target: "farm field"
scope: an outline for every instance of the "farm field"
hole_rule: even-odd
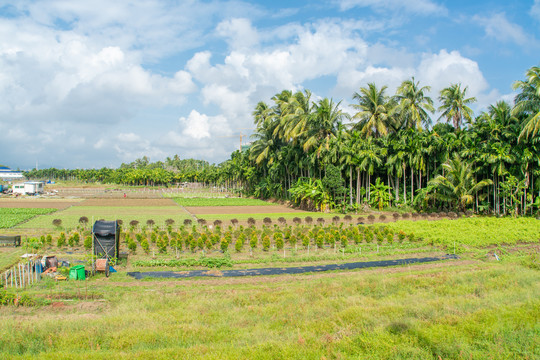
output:
[[[540,291],[538,271],[522,265],[518,257],[509,257],[501,262],[470,260],[397,268],[257,278],[163,280],[137,281],[118,273],[108,279],[98,277],[86,282],[53,283],[42,282],[27,292],[31,296],[53,304],[31,308],[0,307],[0,357],[16,359],[37,358],[49,359],[58,358],[83,359],[120,358],[143,359],[149,358],[262,359],[288,358],[299,359],[339,358],[408,359],[445,359],[494,358],[538,358],[540,354],[539,339]]]
[[[178,198],[173,198],[175,202],[182,206],[191,207],[221,206],[231,207],[240,206],[272,206],[273,204],[268,202],[256,199],[248,198],[194,198],[176,197]]]
[[[191,216],[184,209],[178,206],[75,206],[68,209],[49,215],[39,217],[19,226],[19,228],[28,229],[42,229],[54,231],[56,227],[52,223],[53,219],[58,219],[62,220],[62,228],[74,229],[78,226],[80,217],[84,216],[88,217],[90,221],[102,219],[109,220],[122,220],[127,223],[134,219],[144,224],[148,219],[153,219],[159,226],[163,226],[166,219],[172,218],[176,221],[181,221]]]
[[[39,216],[7,230],[53,236],[38,251],[75,264],[87,262],[89,251],[84,244],[90,226],[82,227],[79,223],[80,216],[124,220],[120,251],[129,255],[114,267],[119,271],[107,278],[100,274],[85,281],[56,282],[47,279],[17,293],[33,306],[0,306],[0,358],[26,359],[175,358],[227,359],[231,358],[358,359],[431,359],[508,358],[540,358],[540,275],[540,237],[538,220],[527,218],[489,218],[479,217],[433,220],[379,218],[379,214],[366,225],[356,226],[361,214],[345,220],[343,215],[295,211],[284,206],[236,205],[184,207],[169,198],[135,199],[88,198],[58,212]],[[247,269],[317,265],[444,255],[455,251],[461,259],[397,267],[292,275],[233,278],[219,278],[220,269]],[[186,271],[209,268],[215,278],[161,279],[136,280],[126,275],[128,271]],[[8,268],[26,249],[0,248],[0,268]],[[77,230],[81,241],[56,246],[62,231],[70,240]],[[278,206],[283,212],[254,213]],[[52,219],[62,219],[62,229],[52,226]],[[256,226],[249,226],[247,218],[256,219]],[[129,226],[130,220],[139,220],[139,226]],[[306,225],[306,215],[312,218],[312,225]],[[154,226],[145,225],[148,219],[154,220]],[[176,221],[168,227],[167,218]],[[206,219],[204,226],[195,220]]]
[[[0,208],[0,229],[9,228],[32,218],[36,216],[50,213],[56,211],[56,209],[46,208]]]

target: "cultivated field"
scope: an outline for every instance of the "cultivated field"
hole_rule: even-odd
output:
[[[84,359],[93,358],[213,358],[269,359],[284,358],[309,359],[429,359],[540,358],[540,221],[533,219],[492,218],[428,219],[376,214],[371,219],[365,214],[326,214],[297,211],[286,206],[244,199],[216,197],[214,192],[197,189],[197,194],[207,194],[209,198],[193,198],[185,191],[182,196],[128,197],[89,196],[72,199],[47,199],[46,203],[71,204],[67,206],[51,207],[48,214],[34,214],[2,232],[28,234],[27,249],[0,248],[0,270],[10,267],[25,250],[54,255],[73,264],[87,263],[89,251],[85,243],[91,225],[79,223],[81,216],[89,219],[124,220],[120,251],[129,254],[114,267],[119,271],[107,278],[100,274],[85,281],[57,282],[47,279],[14,295],[23,306],[14,306],[10,297],[13,290],[0,291],[0,301],[11,305],[0,306],[0,358]],[[461,259],[426,264],[350,271],[239,278],[220,278],[220,270],[332,264],[360,261],[436,256],[456,252]],[[179,271],[212,269],[213,278],[134,280],[127,271]],[[4,211],[40,211],[41,199],[0,199],[0,203],[11,204]],[[62,221],[60,226],[53,225],[54,218]],[[357,226],[360,217],[367,225]],[[62,235],[66,241],[58,247]]]

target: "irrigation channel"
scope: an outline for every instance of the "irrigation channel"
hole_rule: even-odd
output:
[[[223,270],[219,271],[213,270],[199,270],[175,272],[171,271],[141,272],[128,272],[127,274],[139,280],[145,278],[180,278],[203,277],[228,277],[253,276],[295,274],[330,271],[337,270],[350,270],[366,268],[396,266],[445,260],[455,260],[460,258],[456,255],[452,254],[436,257],[412,258],[363,262],[359,262],[340,264],[334,264],[313,266],[291,267],[267,268],[236,270]]]

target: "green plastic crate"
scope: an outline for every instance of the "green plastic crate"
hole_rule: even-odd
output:
[[[70,279],[77,280],[85,280],[85,269],[84,265],[77,265],[70,268],[69,277]]]

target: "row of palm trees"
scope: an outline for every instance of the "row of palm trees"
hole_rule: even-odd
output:
[[[463,209],[467,206],[473,206],[475,210],[484,211],[525,213],[539,202],[540,184],[540,67],[533,67],[527,71],[526,80],[516,82],[514,86],[518,92],[513,106],[501,100],[476,116],[469,106],[477,100],[467,95],[467,88],[455,83],[439,93],[438,121],[433,127],[434,101],[428,95],[431,87],[422,85],[413,78],[403,82],[394,95],[388,95],[386,86],[380,87],[371,83],[353,94],[355,114],[351,117],[341,109],[341,103],[327,98],[314,100],[309,89],[295,93],[286,90],[274,95],[271,106],[263,102],[257,104],[253,113],[256,130],[249,151],[233,153],[230,160],[221,165],[220,178],[240,182],[247,193],[261,197],[289,198],[300,180],[302,187],[306,187],[305,177],[324,180],[328,166],[335,166],[341,171],[343,180],[348,182],[348,194],[335,194],[331,202],[335,206],[354,206],[379,200],[372,198],[371,189],[377,177],[388,187],[390,204],[438,208],[451,207]]]

